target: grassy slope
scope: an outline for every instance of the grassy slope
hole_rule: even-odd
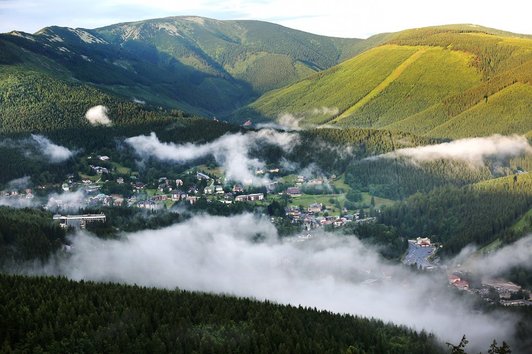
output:
[[[426,134],[433,136],[446,136],[454,138],[463,137],[465,132],[475,131],[478,135],[487,135],[497,132],[503,134],[509,134],[516,133],[523,134],[532,129],[532,84],[516,83],[511,86],[507,87],[491,96],[485,101],[480,102],[471,108],[463,112],[430,131]],[[500,119],[505,117],[511,117],[511,119]]]
[[[331,113],[323,112],[322,108],[325,107],[333,111],[343,112],[370,93],[372,89],[380,83],[393,72],[393,69],[417,51],[413,47],[383,46],[368,51],[333,68],[314,75],[309,78],[287,87],[264,95],[250,106],[250,110],[256,110],[267,116],[275,116],[280,113],[287,112],[301,116],[306,116],[306,122],[312,124],[320,124],[330,120]],[[315,110],[320,111],[314,114]]]
[[[479,27],[457,25],[409,30],[385,36],[386,43],[326,71],[288,87],[264,95],[242,112],[247,116],[274,119],[281,113],[291,113],[301,116],[305,124],[321,124],[329,121],[344,126],[384,128],[440,137],[459,137],[500,133],[527,133],[530,129],[530,93],[532,70],[532,38]],[[311,114],[313,110],[322,107],[339,108],[318,116]],[[410,50],[410,60],[407,56],[396,60],[406,50]],[[346,71],[353,75],[349,80],[345,78]],[[371,81],[366,78],[365,73],[370,73]],[[488,105],[482,105],[488,97]],[[373,70],[380,65],[378,73]]]
[[[409,66],[397,66],[399,73],[390,84],[370,101],[365,102],[357,112],[348,116],[340,124],[345,125],[353,124],[377,127],[382,127],[395,121],[425,109],[429,107],[433,102],[437,102],[450,95],[457,94],[479,82],[480,76],[468,65],[472,60],[472,56],[462,52],[445,50],[441,48],[422,48],[416,54],[415,62],[403,62]]]

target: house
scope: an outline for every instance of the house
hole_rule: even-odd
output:
[[[466,281],[461,279],[453,283],[453,284],[457,289],[462,290],[468,290],[469,288],[469,283]]]
[[[222,186],[220,185],[216,185],[215,188],[215,193],[218,194],[224,194],[224,191]]]
[[[148,201],[142,201],[137,203],[137,207],[140,208],[150,210],[157,210],[162,208],[162,206],[151,200],[146,200]]]
[[[253,194],[245,195],[240,195],[236,197],[235,196],[235,201],[238,202],[255,201],[259,201],[264,199],[264,194],[262,193],[257,193]]]
[[[107,168],[99,166],[96,166],[90,165],[91,169],[95,171],[98,174],[108,174],[109,172],[109,170]]]
[[[450,275],[449,274],[448,279],[449,283],[453,285],[462,280],[461,279],[459,276],[458,276],[454,274]]]
[[[124,203],[124,197],[122,195],[116,194],[112,194],[111,197],[113,200],[113,206],[118,207],[123,205]]]
[[[288,187],[286,191],[286,195],[287,194],[294,197],[299,196],[301,196],[301,192],[299,188],[297,187]]]
[[[310,180],[306,183],[310,186],[312,186],[323,185],[325,181],[324,180],[323,178],[316,178],[311,180]]]
[[[189,196],[187,197],[186,198],[186,202],[190,203],[192,205],[196,203],[199,199],[199,197],[195,196]]]
[[[310,213],[317,213],[321,212],[322,208],[323,208],[323,204],[321,203],[313,203],[312,205],[311,203],[307,209],[307,211]]]
[[[122,177],[118,177],[116,181],[117,184],[123,184],[124,182],[124,178]]]
[[[109,156],[103,155],[99,155],[98,158],[102,161],[106,161],[110,160]]]
[[[214,194],[215,190],[215,188],[214,184],[212,184],[204,188],[204,194]]]
[[[203,173],[199,172],[196,173],[196,178],[199,180],[210,180],[210,177],[207,175]]]
[[[251,127],[252,125],[253,124],[251,120],[247,120],[243,125],[243,127]]]
[[[181,193],[179,192],[175,192],[171,194],[171,200],[174,201],[179,201],[181,196]]]
[[[235,197],[235,202],[243,202],[247,201],[247,195],[240,195]]]
[[[235,184],[232,189],[233,192],[236,193],[243,193],[244,191],[243,186],[239,184]]]
[[[144,184],[141,182],[135,182],[134,184],[134,188],[138,191],[143,190],[145,188],[145,184]]]
[[[183,180],[179,179],[176,179],[175,181],[176,187],[178,187],[183,186],[183,182],[184,184]]]
[[[427,237],[423,238],[419,237],[416,240],[416,245],[420,246],[421,247],[429,247],[431,246],[431,242],[429,238]]]
[[[254,194],[249,194],[248,196],[248,200],[251,201],[259,201],[264,199],[264,194],[262,193],[256,193]]]
[[[155,195],[150,199],[153,201],[166,201],[168,198],[168,196],[166,195]]]

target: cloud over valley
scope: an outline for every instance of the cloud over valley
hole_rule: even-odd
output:
[[[256,170],[264,168],[264,162],[257,158],[250,156],[250,150],[255,149],[262,144],[269,144],[277,146],[286,151],[290,151],[298,141],[298,136],[294,134],[279,132],[269,129],[264,129],[256,132],[227,134],[211,142],[203,144],[195,144],[191,143],[179,144],[161,142],[155,133],[128,138],[124,141],[133,148],[138,156],[142,158],[154,158],[165,161],[184,163],[206,157],[212,156],[225,171],[225,175],[227,179],[249,184],[261,185],[269,181],[265,178],[260,178],[255,175]]]
[[[497,312],[481,314],[473,310],[465,299],[454,294],[444,281],[434,276],[416,274],[382,260],[376,251],[364,245],[356,238],[317,232],[310,240],[302,241],[297,238],[279,240],[275,227],[265,218],[246,214],[232,217],[196,216],[185,222],[159,230],[143,231],[126,235],[119,240],[103,240],[81,232],[72,237],[72,248],[69,256],[59,256],[44,268],[40,268],[36,273],[65,275],[70,278],[120,282],[173,289],[177,288],[267,299],[281,303],[314,307],[340,313],[348,313],[377,318],[433,332],[444,341],[457,342],[464,333],[471,342],[469,348],[486,347],[493,338],[506,340],[512,336],[515,319]]]
[[[496,158],[501,159],[516,156],[523,154],[532,154],[532,147],[524,136],[513,135],[513,136],[494,135],[489,137],[480,137],[455,140],[450,142],[432,145],[401,149],[379,156],[380,157],[388,158],[405,157],[417,162],[431,161],[441,159],[447,159],[463,161],[477,166],[482,165],[487,158]]]

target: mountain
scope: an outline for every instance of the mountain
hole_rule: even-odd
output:
[[[204,116],[220,116],[240,123],[250,119],[254,122],[275,120],[284,113],[292,113],[302,126],[326,125],[394,130],[438,138],[453,138],[500,133],[532,134],[532,86],[532,37],[471,25],[430,27],[376,35],[365,40],[334,38],[315,35],[260,21],[221,21],[199,17],[170,17],[159,19],[117,24],[92,30],[49,26],[32,35],[16,31],[0,35],[0,112],[1,132],[17,132],[83,126],[83,116],[88,108],[100,104],[106,104],[122,123],[141,120],[147,115],[157,120],[168,110],[175,109]]]
[[[386,35],[380,44],[340,64],[287,87],[267,93],[235,115],[237,119],[273,120],[284,113],[290,113],[304,125],[334,125],[340,127],[366,127],[398,130],[433,137],[454,138],[497,133],[507,134],[516,133],[524,134],[532,130],[532,36],[519,35],[472,25],[455,25],[414,29]]]
[[[367,45],[363,40],[332,38],[311,34],[260,21],[221,21],[199,17],[172,17],[168,18],[118,24],[93,30],[52,26],[31,34],[16,31],[0,35],[0,84],[15,87],[13,76],[24,76],[37,71],[40,75],[48,75],[51,80],[59,80],[77,84],[85,84],[111,95],[130,101],[134,99],[158,106],[181,109],[191,113],[207,116],[227,114],[247,103],[266,91],[284,86],[302,79],[318,71],[324,70],[365,49]],[[25,90],[35,90],[31,87],[24,86]]]

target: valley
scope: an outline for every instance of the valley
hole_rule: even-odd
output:
[[[487,348],[524,354],[531,345],[532,273],[532,37],[474,25],[435,26],[378,34],[366,39],[328,37],[256,20],[220,20],[196,16],[175,16],[88,28],[48,26],[32,34],[17,30],[0,35],[0,352],[242,352],[447,353],[469,341],[468,350],[478,352]]]

